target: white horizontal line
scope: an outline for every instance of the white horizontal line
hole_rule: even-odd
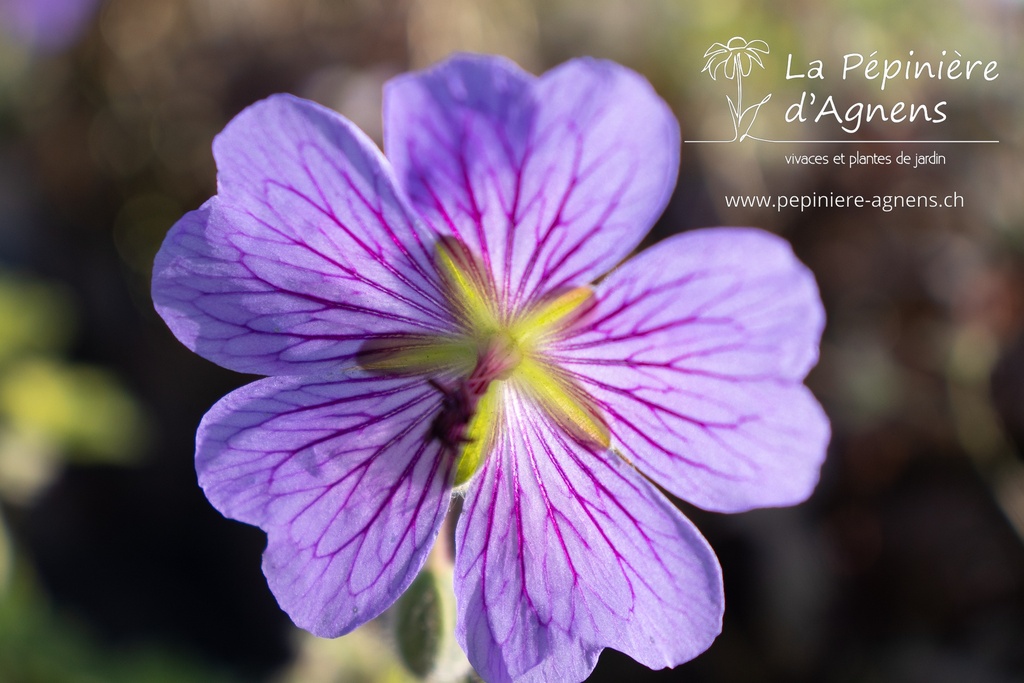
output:
[[[749,138],[752,140],[777,144],[998,144],[1000,140],[847,140],[771,140],[756,138]],[[734,140],[684,140],[684,143],[693,144],[714,144],[738,142]]]

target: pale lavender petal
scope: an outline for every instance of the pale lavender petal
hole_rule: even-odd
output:
[[[490,683],[513,681],[573,683],[587,678],[604,647],[614,647],[652,669],[677,665],[703,652],[719,632],[724,607],[720,567],[706,541],[668,500],[624,461],[609,453],[591,453],[551,424],[537,408],[516,396],[514,387],[504,387],[505,428],[470,488],[458,526],[455,584],[459,614],[456,633],[476,670]]]
[[[718,511],[738,511],[756,507],[794,504],[808,497],[816,484],[830,434],[828,419],[802,380],[816,361],[824,314],[813,275],[795,257],[786,241],[755,229],[725,228],[684,233],[664,241],[623,265],[597,287],[598,303],[577,335],[560,343],[551,353],[557,362],[572,373],[602,406],[614,436],[612,446],[663,487],[695,505]]]
[[[397,191],[391,173],[381,155],[366,137],[340,116],[314,104],[289,96],[275,96],[247,108],[217,137],[214,147],[218,165],[219,194],[199,210],[186,215],[171,229],[155,261],[152,293],[158,310],[181,341],[201,355],[230,369],[259,374],[304,374],[324,371],[350,358],[367,338],[404,333],[436,333],[453,329],[432,263],[433,240]]]
[[[587,284],[619,262],[640,242],[664,208],[677,178],[679,145],[678,125],[670,110],[641,76],[614,63],[590,59],[573,60],[536,79],[502,58],[461,55],[425,72],[401,76],[388,84],[385,91],[385,149],[418,211],[439,231],[454,233],[483,258],[495,275],[506,310],[512,310],[541,295],[564,286]]]
[[[441,454],[438,443],[425,438],[432,418],[439,408],[440,394],[421,380],[354,378],[316,381],[309,378],[275,377],[249,384],[223,398],[206,414],[198,431],[196,463],[200,483],[211,503],[227,517],[262,527],[269,535],[262,567],[276,599],[297,625],[325,638],[341,635],[379,614],[393,602],[414,579],[434,541],[449,505],[453,462]]]

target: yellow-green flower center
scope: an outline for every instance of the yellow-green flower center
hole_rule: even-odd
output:
[[[464,244],[453,238],[442,238],[436,246],[436,262],[450,307],[461,329],[454,335],[416,335],[368,344],[360,360],[364,368],[390,374],[421,374],[428,377],[451,376],[462,378],[453,386],[434,385],[445,394],[442,409],[430,431],[458,458],[455,486],[465,483],[476,472],[491,447],[498,426],[503,422],[501,394],[505,383],[541,408],[550,418],[576,440],[591,447],[608,448],[610,441],[609,429],[594,401],[563,371],[545,357],[544,346],[566,330],[593,299],[593,292],[586,286],[553,293],[523,311],[509,313],[501,309],[495,285],[487,269]]]

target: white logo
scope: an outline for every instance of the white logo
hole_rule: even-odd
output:
[[[716,42],[704,54],[706,62],[702,72],[708,72],[712,79],[716,81],[720,71],[726,80],[735,80],[737,89],[735,102],[730,95],[726,95],[734,128],[734,139],[725,142],[741,141],[749,137],[757,140],[749,132],[761,107],[771,99],[770,93],[757,103],[744,107],[743,102],[743,78],[749,76],[755,64],[763,69],[762,55],[769,54],[769,45],[763,40],[748,40],[736,35],[725,44]]]

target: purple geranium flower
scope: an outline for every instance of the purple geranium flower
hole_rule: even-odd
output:
[[[816,483],[829,432],[827,420],[802,380],[815,361],[824,318],[814,279],[783,240],[759,230],[730,228],[698,231],[669,238],[616,268],[642,239],[669,200],[678,170],[679,132],[673,114],[642,77],[614,63],[576,59],[536,79],[501,57],[459,56],[425,72],[398,77],[385,88],[385,158],[363,134],[338,114],[291,96],[274,96],[242,111],[214,141],[219,194],[174,225],[156,258],[153,292],[157,308],[179,339],[199,354],[231,370],[269,375],[222,398],[203,419],[197,438],[197,471],[206,495],[222,514],[267,530],[264,572],[277,601],[298,625],[320,636],[340,636],[382,612],[411,584],[431,548],[456,490],[466,497],[456,533],[457,636],[476,670],[488,681],[580,681],[592,670],[603,647],[613,646],[653,669],[680,664],[705,650],[720,631],[723,601],[720,564],[700,533],[651,482],[704,509],[727,512],[802,502]]]

